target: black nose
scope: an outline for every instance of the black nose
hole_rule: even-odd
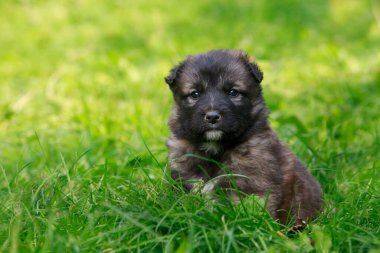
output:
[[[215,111],[210,111],[206,113],[205,118],[205,119],[208,123],[215,124],[221,119],[221,114],[220,116],[219,112]]]

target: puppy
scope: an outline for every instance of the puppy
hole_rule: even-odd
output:
[[[259,197],[267,198],[267,208],[271,215],[283,224],[287,224],[290,220],[295,221],[294,226],[302,226],[307,221],[315,218],[321,208],[321,188],[289,148],[281,143],[268,122],[268,110],[264,101],[260,84],[263,79],[263,73],[255,63],[250,62],[248,57],[244,52],[236,50],[214,50],[206,53],[188,56],[185,60],[173,68],[165,79],[174,95],[174,104],[169,122],[172,134],[167,143],[169,150],[169,162],[171,170],[171,175],[174,179],[186,181],[201,180],[205,182],[202,192],[212,191],[216,186],[222,189],[234,200],[240,199],[239,194],[234,188],[246,194],[253,194]],[[191,190],[193,184],[185,184],[186,189]]]

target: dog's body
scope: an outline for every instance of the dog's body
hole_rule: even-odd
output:
[[[319,185],[292,152],[280,142],[268,123],[268,111],[262,96],[260,83],[263,77],[261,71],[256,64],[250,62],[246,54],[241,51],[231,50],[215,50],[207,53],[190,56],[172,70],[166,81],[173,92],[175,101],[169,123],[172,133],[167,143],[169,150],[169,160],[173,179],[190,180],[201,180],[214,183],[206,185],[206,191],[212,190],[215,186],[225,189],[232,199],[238,196],[231,190],[235,184],[239,190],[247,194],[253,194],[264,198],[269,195],[267,208],[274,218],[278,218],[283,225],[288,222],[290,218],[295,218],[297,223],[306,221],[315,218],[321,207],[321,190]],[[232,183],[231,178],[222,176],[227,172],[218,165],[219,163],[228,168],[231,173],[236,175]],[[187,184],[186,188],[191,189],[192,185]]]

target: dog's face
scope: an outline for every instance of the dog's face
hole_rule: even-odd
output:
[[[177,137],[189,140],[194,143],[217,142],[222,143],[230,143],[238,140],[251,129],[260,114],[266,108],[262,99],[260,82],[262,81],[263,75],[258,66],[250,62],[246,54],[241,51],[233,50],[215,50],[207,53],[190,56],[184,61],[171,70],[170,75],[165,79],[173,92],[175,103],[169,124],[173,132]]]

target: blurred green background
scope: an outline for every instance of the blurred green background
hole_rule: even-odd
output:
[[[69,191],[74,199],[82,199],[87,185],[92,185],[106,171],[120,183],[133,172],[158,180],[163,177],[162,168],[166,168],[166,153],[165,140],[169,132],[166,124],[173,98],[163,79],[171,67],[187,55],[219,48],[243,49],[255,59],[264,71],[263,89],[271,114],[271,123],[282,139],[290,145],[321,183],[328,201],[338,204],[337,220],[347,217],[358,222],[353,226],[343,226],[340,233],[334,230],[334,225],[326,218],[323,224],[328,224],[334,250],[367,250],[379,247],[379,204],[380,113],[380,3],[374,0],[258,1],[173,1],[128,1],[62,0],[58,1],[30,0],[0,0],[0,166],[1,170],[0,199],[4,204],[0,232],[3,249],[23,247],[29,250],[54,248],[54,241],[46,246],[45,230],[36,228],[32,210],[36,208],[29,200],[35,192],[64,176],[70,183],[62,185],[62,192]],[[22,216],[15,226],[13,222],[18,216],[19,208],[31,211],[30,220]],[[50,221],[41,221],[40,227],[48,226]],[[345,244],[342,239],[352,238],[352,242]],[[76,224],[66,217],[65,224]],[[34,237],[27,233],[34,226]],[[79,234],[76,242],[81,246]],[[61,207],[52,205],[46,209]]]

